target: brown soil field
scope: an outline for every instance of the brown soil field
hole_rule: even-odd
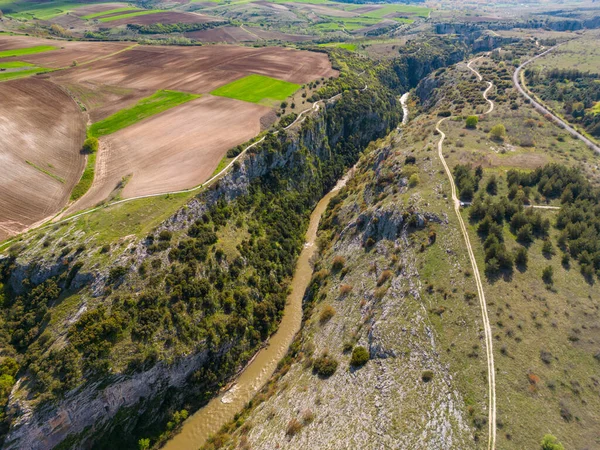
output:
[[[260,117],[271,112],[269,107],[208,95],[149,118],[113,134],[101,138],[101,147],[97,157],[96,176],[91,190],[69,209],[68,213],[91,207],[106,199],[124,177],[132,175],[121,195],[126,198],[189,188],[208,180],[228,149],[248,140],[260,132]]]
[[[159,23],[165,24],[182,23],[202,23],[219,20],[210,16],[193,13],[167,12],[161,12],[159,13],[150,14],[120,19],[103,23],[102,27],[115,27],[130,24],[134,24],[145,25]]]
[[[335,17],[347,17],[345,18],[355,17],[359,15],[354,11],[346,11],[325,6],[321,5],[306,4],[302,4],[298,9],[305,10],[309,10],[315,13]]]
[[[58,212],[67,201],[73,186],[78,182],[86,158],[79,152],[85,136],[85,125],[82,113],[76,103],[55,84],[35,78],[0,82],[0,168],[0,241]],[[40,168],[57,177],[46,174]],[[28,161],[39,168],[33,167]]]
[[[263,30],[256,27],[251,28],[252,34],[249,33],[244,29],[240,27],[220,27],[214,29],[191,32],[185,34],[186,37],[202,42],[213,43],[224,43],[249,42],[258,41],[257,37],[266,40],[284,40],[290,42],[302,42],[310,40],[314,38],[313,36],[295,35],[288,34],[276,31]]]
[[[258,39],[240,27],[221,27],[212,29],[185,33],[185,37],[202,42],[215,43],[224,43],[250,42],[258,40]]]
[[[380,5],[373,5],[369,6],[366,6],[355,9],[351,11],[358,14],[362,14],[371,12],[376,11],[382,8],[382,6]]]
[[[57,83],[68,87],[70,91],[76,94],[82,90],[88,94],[78,97],[89,109],[92,120],[97,121],[160,89],[170,89],[195,93],[207,93],[222,85],[249,74],[257,73],[301,84],[323,77],[335,76],[337,72],[332,69],[326,54],[273,47],[257,48],[225,46],[183,47],[140,46],[114,56],[97,61],[88,65],[53,73],[48,76]]]
[[[3,61],[22,61],[29,62],[41,67],[56,68],[67,67],[71,65],[74,60],[80,64],[110,55],[133,44],[130,43],[104,42],[100,43],[94,42],[74,42],[58,40],[52,40],[22,36],[4,36],[0,35],[0,51],[43,45],[53,45],[59,49],[40,53],[10,58],[3,58]]]

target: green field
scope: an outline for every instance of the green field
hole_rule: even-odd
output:
[[[212,95],[226,97],[254,103],[272,103],[272,101],[280,101],[284,100],[298,90],[300,85],[260,75],[253,74],[242,78],[231,83],[225,85],[211,92]]]
[[[70,198],[71,201],[75,201],[84,195],[89,189],[93,182],[95,169],[96,153],[88,155],[86,166],[82,175],[79,181],[72,190]]]
[[[0,58],[20,56],[39,53],[58,49],[58,47],[52,46],[42,45],[39,46],[24,48],[0,51]]]
[[[88,133],[91,136],[98,137],[110,134],[133,124],[146,118],[171,108],[199,97],[198,95],[166,90],[160,90],[151,96],[141,100],[133,107],[119,111],[103,120],[95,123],[89,128]]]
[[[0,72],[0,81],[4,81],[17,78],[26,77],[31,75],[45,73],[54,70],[54,69],[38,67],[32,69],[16,71],[8,72]]]
[[[351,51],[355,51],[357,47],[357,44],[353,43],[335,42],[330,43],[320,44],[317,46],[322,47],[332,47],[345,49]]]
[[[129,18],[145,15],[160,13],[165,11],[157,10],[142,10],[136,12],[125,14],[115,16],[107,17],[99,19],[100,22],[108,22]]]
[[[14,62],[0,62],[0,69],[9,69],[27,67],[35,67],[33,64],[24,62],[16,61],[12,61]]]
[[[592,108],[592,111],[594,115],[596,115],[600,114],[600,102],[596,102]]]
[[[0,8],[9,16],[20,19],[34,19],[47,20],[83,6],[87,6],[91,3],[85,3],[69,1],[52,1],[36,3],[21,1],[15,1],[9,0],[0,2]]]
[[[80,18],[88,20],[91,19],[95,19],[95,18],[104,16],[110,14],[141,11],[139,9],[132,7],[120,7],[122,8],[118,8],[100,12],[89,14]]]

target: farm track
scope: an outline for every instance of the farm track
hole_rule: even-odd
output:
[[[534,108],[539,112],[556,123],[568,132],[574,137],[580,140],[584,143],[591,149],[600,154],[600,147],[590,139],[579,132],[565,121],[556,115],[536,100],[533,95],[529,95],[528,90],[525,86],[524,79],[522,73],[522,69],[539,58],[558,48],[560,44],[546,50],[530,59],[519,66],[515,71],[513,75],[513,82],[520,94],[530,101]]]
[[[436,126],[436,130],[440,133],[441,137],[438,143],[438,154],[446,173],[450,183],[454,210],[459,222],[472,267],[477,287],[484,329],[486,352],[488,379],[488,450],[495,450],[496,442],[496,397],[495,374],[493,350],[493,340],[491,328],[487,310],[487,305],[484,291],[477,263],[470,241],[467,229],[463,220],[460,210],[461,204],[458,197],[456,188],[452,174],[446,162],[443,152],[443,145],[446,135],[439,127],[447,118],[440,119]],[[493,87],[493,83],[487,81],[488,85],[483,94],[484,99],[489,103],[490,107],[484,114],[492,112],[494,108],[494,103],[486,96]],[[483,78],[477,70],[471,67],[472,63],[483,57],[481,56],[470,61],[466,66],[477,75],[478,81],[483,81]]]

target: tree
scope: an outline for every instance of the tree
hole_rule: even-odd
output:
[[[466,120],[466,128],[470,129],[474,129],[477,127],[478,121],[478,116],[472,115],[473,116],[468,116]]]
[[[543,281],[547,284],[553,284],[553,270],[552,266],[548,266],[543,269],[542,277]]]
[[[532,226],[529,224],[525,224],[518,230],[517,235],[517,241],[521,242],[522,243],[528,243],[533,241]]]
[[[491,195],[496,195],[497,193],[498,186],[497,179],[495,175],[492,175],[488,181],[487,185],[486,186],[486,191]]]
[[[546,434],[542,440],[541,443],[541,449],[544,450],[564,450],[564,446],[557,440],[557,438],[552,435],[548,434]]]
[[[143,438],[139,440],[138,443],[139,450],[148,450],[150,447],[150,440],[147,438]]]
[[[549,257],[555,254],[555,252],[554,248],[550,239],[546,239],[543,244],[542,248],[542,252],[545,256]]]
[[[353,350],[350,364],[354,367],[360,367],[364,365],[369,361],[370,357],[369,353],[365,347],[360,346],[356,346]]]
[[[502,141],[506,135],[506,129],[504,125],[502,124],[496,124],[490,131],[490,135],[492,139],[500,141]]]
[[[516,250],[515,255],[515,262],[518,267],[525,268],[527,267],[528,259],[528,255],[527,250],[526,248],[521,246]]]
[[[84,141],[83,148],[83,152],[88,153],[86,154],[91,154],[95,153],[98,149],[99,147],[99,143],[97,138],[93,137],[89,137]]]

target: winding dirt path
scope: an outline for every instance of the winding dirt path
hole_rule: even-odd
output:
[[[527,99],[528,99],[536,110],[559,125],[569,133],[583,142],[591,149],[600,154],[600,147],[590,139],[579,132],[544,106],[536,101],[533,96],[528,93],[524,87],[524,81],[522,73],[522,69],[537,59],[556,49],[560,44],[548,49],[530,59],[519,66],[515,71],[513,75],[513,82],[518,91]]]
[[[456,188],[452,174],[443,155],[443,145],[446,135],[440,128],[441,124],[448,118],[444,118],[437,122],[436,128],[441,137],[438,143],[438,154],[446,173],[450,183],[453,202],[454,206],[454,210],[459,222],[471,263],[477,287],[479,300],[484,328],[488,378],[488,449],[491,450],[495,449],[496,441],[496,397],[495,374],[493,350],[493,340],[491,328],[487,310],[487,305],[484,291],[477,263],[470,241],[467,229],[463,220],[460,210],[461,204],[458,197]],[[487,94],[493,87],[492,82],[487,82],[488,86],[482,95],[490,105],[489,109],[483,114],[489,114],[494,108],[494,103],[487,98]],[[471,64],[482,57],[478,57],[470,61],[467,65],[477,76],[479,81],[483,81],[481,74],[471,67]]]

